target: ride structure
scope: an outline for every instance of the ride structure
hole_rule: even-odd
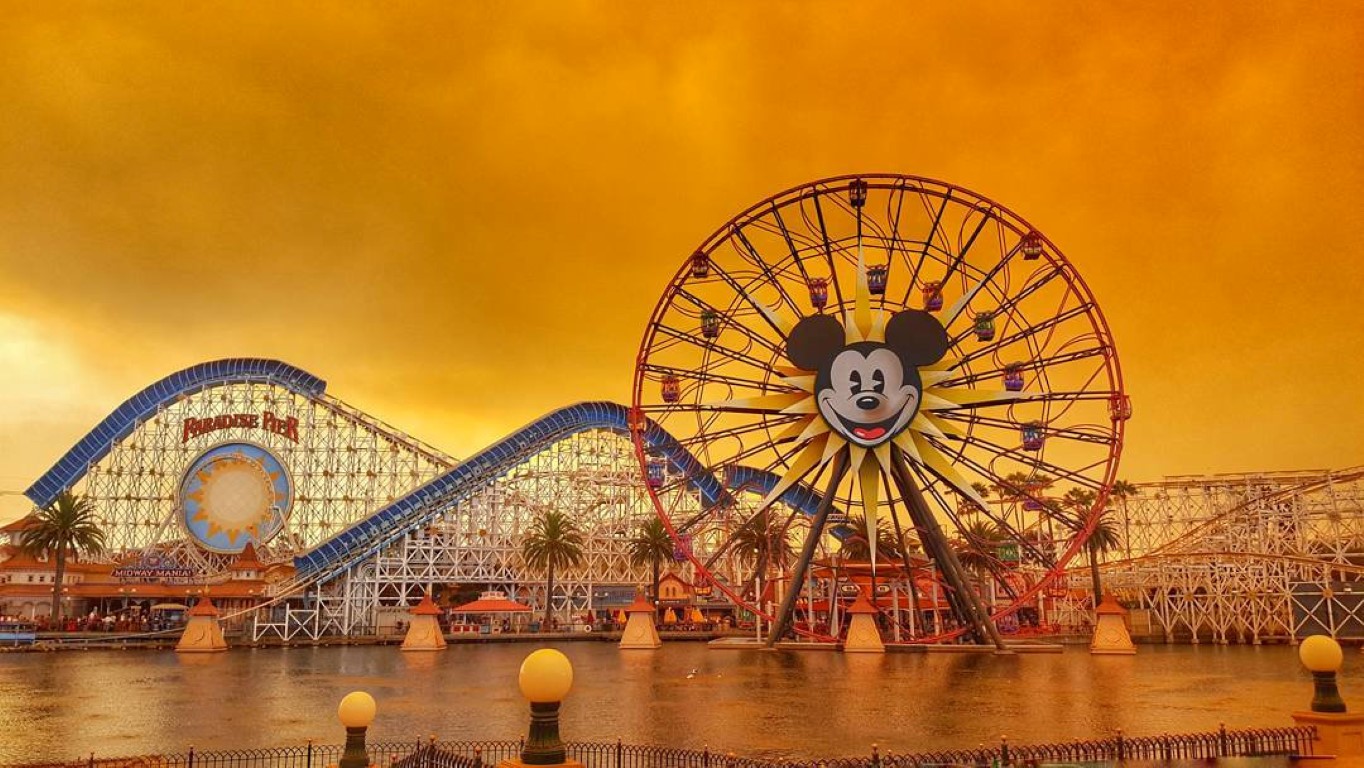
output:
[[[1293,641],[1317,633],[1343,639],[1364,639],[1364,467],[1338,471],[1276,472],[1173,477],[1160,482],[1135,484],[1132,493],[1113,499],[1108,512],[1119,541],[1100,568],[1104,585],[1133,609],[1133,629],[1168,642],[1259,643],[1267,641]],[[1057,620],[1078,624],[1084,617],[1074,612]],[[1071,573],[1074,583],[1088,582],[1087,573]]]
[[[255,635],[287,638],[372,632],[385,607],[404,608],[433,587],[497,588],[543,601],[543,586],[520,560],[520,540],[530,518],[549,507],[571,511],[587,538],[583,565],[558,576],[553,601],[562,614],[591,608],[604,589],[629,595],[647,577],[628,557],[628,539],[638,521],[653,513],[639,481],[623,406],[582,403],[553,413],[462,463],[326,394],[322,379],[276,360],[232,359],[198,365],[164,378],[129,399],[81,440],[26,492],[36,506],[47,505],[62,490],[73,489],[94,501],[107,540],[107,585],[88,577],[76,594],[91,599],[157,594],[162,597],[211,592],[238,613],[250,613]],[[248,593],[235,595],[243,557],[256,563],[265,585]]]
[[[811,562],[835,560],[849,538],[865,533],[874,589],[883,519],[902,574],[916,573],[915,552],[922,548],[947,597],[957,627],[937,627],[937,637],[969,633],[977,641],[1003,645],[993,619],[1010,616],[1060,575],[1092,529],[1115,477],[1124,423],[1131,413],[1110,331],[1094,298],[1071,263],[1035,228],[1003,206],[959,187],[920,177],[874,174],[827,179],[796,187],[759,202],[721,226],[684,262],[659,301],[641,342],[631,406],[673,434],[701,466],[683,467],[650,455],[644,440],[635,440],[654,503],[700,575],[771,624],[768,643],[781,639],[801,605],[807,606],[798,631],[819,636],[816,586],[807,578]],[[732,495],[703,500],[699,512],[680,502],[699,477],[724,477],[746,467],[778,478],[761,499],[747,506]],[[773,506],[792,488],[820,499],[813,509]],[[987,584],[1000,585],[1007,597],[992,618],[982,597]],[[1015,501],[1004,508],[987,504],[983,494],[991,488]],[[866,532],[850,530],[848,511],[862,513]],[[1064,505],[1050,502],[1043,489],[1066,488]],[[1012,542],[1012,558],[1000,557],[1001,542]],[[974,574],[961,561],[972,550]]]

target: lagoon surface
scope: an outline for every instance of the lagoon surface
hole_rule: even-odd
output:
[[[839,653],[713,650],[700,643],[672,643],[657,651],[623,651],[604,641],[558,644],[575,665],[575,683],[561,713],[564,738],[697,747],[760,756],[832,757],[867,752],[873,742],[892,752],[969,747],[1007,735],[1014,744],[1098,737],[1120,728],[1130,735],[1236,727],[1288,726],[1290,711],[1307,708],[1312,683],[1290,646],[1141,646],[1136,657],[1092,657],[1082,645],[1064,653],[1008,656],[953,654],[844,655]],[[529,712],[515,684],[519,665],[536,644],[455,645],[439,653],[401,653],[395,646],[248,649],[194,656],[164,651],[77,651],[0,654],[0,763],[163,752],[273,746],[345,740],[335,715],[338,701],[348,690],[365,689],[376,697],[379,713],[369,733],[373,741],[394,741],[436,735],[443,740],[516,739],[525,732]],[[1358,650],[1347,649],[1341,688],[1346,701],[1364,707],[1364,686],[1354,682],[1362,664]]]

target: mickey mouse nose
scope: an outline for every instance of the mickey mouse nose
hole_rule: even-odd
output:
[[[873,396],[867,395],[856,398],[856,405],[860,408],[868,411],[873,410],[877,407],[879,403],[878,399]]]

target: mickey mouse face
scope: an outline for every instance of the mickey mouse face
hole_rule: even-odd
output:
[[[827,314],[806,317],[794,328],[787,341],[787,357],[799,368],[816,371],[816,399],[821,414],[832,429],[853,443],[866,447],[878,446],[898,434],[913,418],[921,402],[922,385],[918,367],[936,362],[942,358],[950,344],[946,331],[930,314],[915,309],[897,313],[886,325],[886,342],[857,342],[846,345],[844,330],[837,320]]]

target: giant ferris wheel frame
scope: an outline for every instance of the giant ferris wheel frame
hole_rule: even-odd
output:
[[[904,542],[911,529],[943,576],[958,620],[978,638],[1000,641],[955,553],[986,544],[973,520],[988,520],[1023,551],[1015,565],[986,554],[983,567],[1010,596],[995,618],[1011,614],[1059,576],[1092,532],[1116,475],[1125,422],[1131,412],[1109,327],[1089,287],[1055,245],[1014,211],[964,188],[923,177],[887,174],[837,176],[796,186],[758,202],[719,227],[679,268],[651,316],[638,354],[631,405],[641,424],[649,419],[670,432],[694,455],[702,470],[651,454],[636,432],[636,451],[657,510],[701,575],[740,604],[775,623],[771,643],[788,623],[812,557],[834,553],[840,527],[825,525],[831,509],[865,509],[868,541],[876,542],[877,509],[889,507],[906,571],[914,572]],[[840,320],[849,344],[882,342],[886,320],[907,309],[933,313],[948,334],[950,347],[942,362],[921,367],[923,406],[888,449],[829,433],[822,389],[817,410],[812,369],[791,364],[788,338],[801,319],[822,313]],[[788,589],[776,613],[722,566],[746,527],[767,521],[793,490],[824,497],[820,509],[781,511],[779,535],[801,544],[801,556],[787,574]],[[779,476],[756,505],[743,505],[735,494],[715,500],[687,498],[703,474],[722,477],[742,467]]]

